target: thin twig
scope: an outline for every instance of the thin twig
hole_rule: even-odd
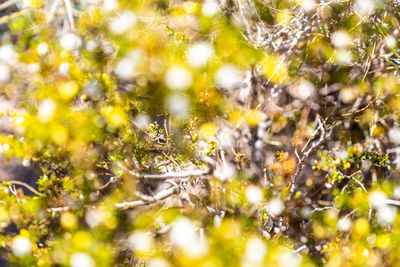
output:
[[[249,39],[252,40],[251,28],[246,18],[245,17],[242,5],[241,0],[238,0],[237,2],[239,9],[242,20],[245,25],[247,34]]]
[[[161,180],[170,179],[175,179],[173,178],[181,179],[193,177],[204,177],[209,174],[210,174],[210,170],[211,169],[207,168],[203,170],[197,170],[182,172],[170,172],[162,174],[145,174],[139,173],[129,170],[127,170],[131,175],[138,178],[151,179]]]
[[[46,195],[36,190],[36,189],[24,182],[15,180],[10,180],[12,181],[5,181],[6,184],[20,185],[25,187],[26,188],[30,191],[39,196],[43,197],[47,196]]]
[[[355,183],[358,183],[363,190],[363,191],[367,193],[367,191],[363,184],[358,180],[354,177],[350,177],[355,181],[357,182]]]
[[[138,193],[134,193],[142,200],[129,201],[127,202],[117,203],[113,204],[114,207],[120,209],[124,209],[136,207],[149,205],[165,199],[177,193],[179,187],[177,186],[173,186],[169,188],[158,193],[153,196],[150,196]],[[49,208],[46,210],[50,213],[55,212],[55,213],[68,211],[72,209],[72,207],[70,206],[66,206],[62,207]],[[93,205],[87,207],[95,208],[97,207]]]
[[[50,23],[54,17],[54,16],[56,13],[57,12],[60,0],[54,0],[53,4],[52,4],[49,13],[48,11],[47,23]]]
[[[385,204],[390,205],[391,205],[395,206],[400,207],[400,200],[388,199],[386,199],[385,202]]]
[[[72,30],[75,30],[75,25],[73,15],[72,6],[70,0],[64,0],[65,5],[68,17],[71,27]]]
[[[100,191],[98,190],[102,190],[106,188],[112,183],[111,180],[111,178],[108,182],[101,186],[96,189],[96,190]]]
[[[290,190],[288,198],[290,200],[293,196],[296,186],[296,182],[297,178],[301,172],[304,167],[304,163],[314,149],[319,146],[330,137],[332,133],[333,127],[331,128],[329,132],[326,132],[324,124],[325,124],[319,116],[318,121],[319,119],[319,125],[317,129],[320,129],[321,132],[319,140],[312,143],[312,144],[303,154],[303,155],[298,162],[297,170],[296,171],[292,177],[290,186]],[[314,136],[310,139],[314,139],[317,133],[318,132],[314,132]],[[304,151],[306,147],[303,147],[302,151]],[[307,142],[306,145],[307,146],[309,142]]]
[[[351,116],[355,114],[359,113],[365,110],[371,106],[369,105],[372,105],[381,95],[382,97],[383,91],[380,91],[376,97],[364,107],[354,112],[347,113],[340,115],[343,117]]]
[[[304,249],[308,248],[307,247],[306,245],[303,245],[297,248],[298,249],[293,250],[293,253],[298,253]]]
[[[354,176],[361,173],[361,170],[358,170],[358,171],[350,175],[343,174],[342,172],[338,171],[339,174],[343,176],[343,177],[351,180],[355,180],[359,185],[361,182],[357,180]],[[348,187],[349,183],[348,183],[342,188],[341,193],[342,195],[347,187]],[[365,192],[366,192],[365,188],[361,183],[361,186]]]
[[[122,208],[122,209],[135,207],[140,206],[148,205],[160,201],[173,195],[177,192],[178,187],[174,186],[171,187],[158,193],[153,197],[148,196],[144,199],[136,201],[119,203],[113,205],[117,208]]]
[[[311,212],[311,214],[319,211],[328,210],[333,208],[333,206],[327,206],[325,207],[320,207],[314,208]]]

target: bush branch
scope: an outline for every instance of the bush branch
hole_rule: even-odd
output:
[[[136,195],[140,198],[142,198],[140,200],[130,201],[119,203],[117,203],[113,204],[114,207],[120,209],[124,209],[136,207],[149,205],[165,199],[177,193],[179,188],[178,186],[173,186],[165,190],[159,192],[153,196],[146,195],[136,192],[135,195]],[[62,207],[49,208],[46,210],[50,213],[55,212],[55,213],[68,211],[72,209],[72,207],[70,206],[66,206]],[[92,205],[91,208],[95,208],[97,207]]]

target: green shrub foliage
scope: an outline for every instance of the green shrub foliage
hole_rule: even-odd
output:
[[[0,148],[2,165],[10,162],[34,170],[28,180],[4,178],[0,187],[0,256],[11,266],[292,266],[397,266],[400,259],[400,218],[397,211],[400,206],[400,123],[399,48],[400,6],[397,1],[361,0],[348,1],[334,0],[206,0],[202,1],[158,0],[31,0],[17,1],[10,0],[0,3],[0,103],[1,119]]]

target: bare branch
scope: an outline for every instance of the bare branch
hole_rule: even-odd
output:
[[[23,186],[29,190],[30,191],[39,196],[43,197],[47,196],[46,195],[36,190],[36,189],[29,185],[24,182],[15,180],[10,180],[12,181],[5,181],[6,184],[13,185],[11,184],[15,185],[19,185]]]
[[[337,172],[345,178],[356,181],[365,192],[367,192],[364,186],[359,180],[354,177],[356,174],[360,174],[361,172],[359,169],[358,171],[350,175],[343,174],[342,172],[338,171]],[[348,182],[342,189],[341,191],[342,195],[345,189],[346,189],[349,184]]]
[[[314,208],[311,212],[311,214],[315,212],[326,210],[332,209],[334,207],[332,206],[328,206],[324,207],[320,207]]]
[[[382,96],[383,92],[384,91],[379,91],[379,93],[377,95],[372,101],[368,102],[368,104],[362,108],[356,111],[348,113],[342,114],[340,115],[343,117],[353,116],[354,115],[358,113],[362,112],[368,108],[374,103]]]
[[[124,209],[136,207],[149,205],[165,199],[177,193],[179,187],[177,186],[173,186],[169,188],[160,192],[153,196],[150,196],[146,195],[136,192],[135,195],[137,195],[142,200],[128,201],[130,202],[115,203],[114,206],[115,207],[119,209]],[[58,207],[46,209],[49,213],[54,212],[62,212],[71,210],[73,208],[70,206],[66,206],[62,207]],[[96,208],[96,206],[88,206],[92,208]]]
[[[239,9],[242,20],[245,25],[247,34],[249,39],[251,40],[252,39],[252,35],[251,28],[248,22],[248,21],[245,16],[243,8],[241,1],[242,0],[238,0],[237,2]]]
[[[366,188],[364,186],[361,182],[354,177],[351,178],[355,181],[357,182],[355,183],[358,183],[365,193],[366,192],[367,192]]]
[[[64,0],[65,5],[68,16],[69,22],[70,20],[70,25],[72,30],[75,30],[75,25],[73,16],[73,12],[71,2],[70,0]]]
[[[111,184],[112,184],[111,180],[111,178],[108,182],[101,186],[96,189],[96,190],[100,191],[98,190],[102,190],[106,188]]]
[[[305,245],[303,245],[299,247],[298,248],[293,250],[293,253],[298,253],[302,251],[303,249],[307,249],[307,246]]]
[[[54,0],[49,11],[47,19],[47,23],[51,22],[58,9],[59,4],[60,0]]]
[[[395,206],[400,207],[400,200],[387,199],[386,201],[385,201],[387,205],[391,205]]]
[[[62,207],[49,208],[46,210],[50,213],[55,212],[55,213],[67,211],[71,210],[71,206],[66,206]]]
[[[333,128],[328,132],[326,132],[325,125],[324,121],[318,116],[319,126],[318,124],[317,130],[320,130],[321,132],[319,140],[313,142],[309,148],[305,151],[305,150],[307,145],[308,147],[309,142],[308,141],[304,147],[303,146],[302,152],[304,151],[303,155],[298,161],[297,169],[293,176],[292,177],[290,185],[290,190],[288,198],[289,201],[292,198],[296,188],[296,182],[297,178],[301,172],[304,167],[304,163],[306,159],[310,156],[313,150],[319,146],[331,136]],[[311,139],[311,140],[314,139],[318,132],[319,131],[315,131]]]
[[[181,179],[193,177],[204,177],[209,174],[211,172],[209,168],[207,168],[203,170],[197,170],[182,172],[170,172],[162,174],[143,174],[128,170],[127,171],[133,176],[138,178],[153,179],[161,180],[170,179],[175,179],[173,178]]]

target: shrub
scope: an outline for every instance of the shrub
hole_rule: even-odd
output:
[[[0,4],[2,29],[0,52],[0,77],[2,98],[10,107],[3,108],[2,119],[12,125],[0,135],[0,150],[4,160],[14,160],[38,170],[30,181],[4,180],[0,188],[0,249],[2,257],[12,266],[315,266],[395,266],[398,261],[400,188],[398,177],[400,132],[399,115],[400,110],[398,65],[399,7],[396,1],[269,1],[249,0],[205,1],[125,0],[47,1],[9,1]]]

